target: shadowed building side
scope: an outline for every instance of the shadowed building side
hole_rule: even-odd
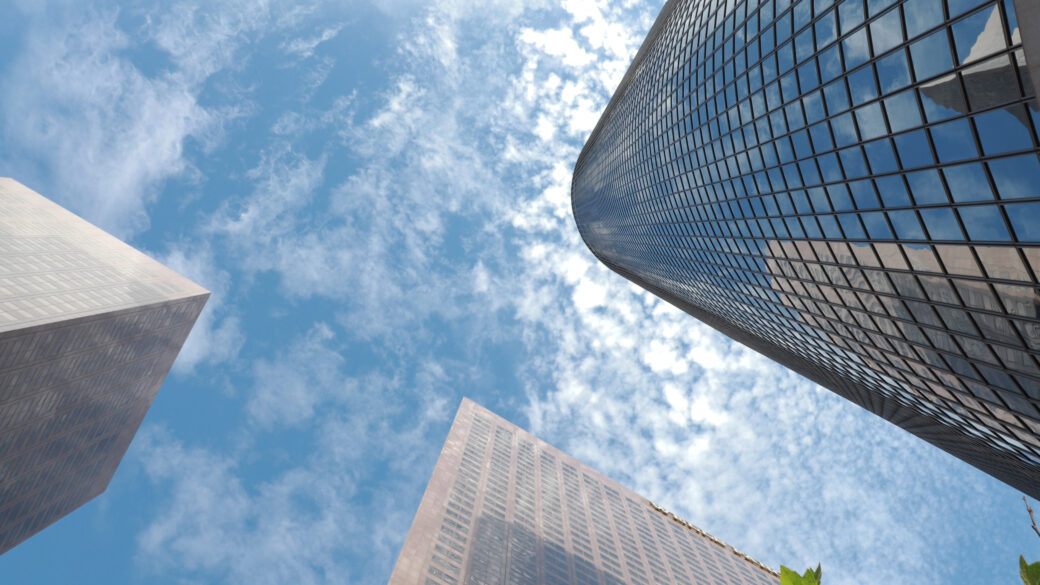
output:
[[[1033,61],[1028,49],[1040,31],[1024,26],[1011,0],[920,0],[865,2],[670,0],[578,158],[572,185],[572,205],[577,227],[590,250],[608,267],[724,333],[1034,497],[1040,497],[1040,161],[1040,114],[1029,72]]]
[[[11,179],[0,179],[0,554],[104,492],[209,295],[207,291]]]
[[[773,585],[779,581],[777,573],[467,399],[461,403],[388,585]]]

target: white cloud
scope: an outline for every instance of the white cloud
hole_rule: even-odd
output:
[[[184,142],[190,135],[207,142],[221,129],[219,116],[199,106],[192,88],[170,78],[148,78],[120,55],[131,40],[116,26],[114,14],[87,14],[79,18],[70,17],[63,25],[36,24],[23,53],[4,80],[3,134],[12,152],[18,152],[20,160],[6,162],[27,170],[42,164],[46,192],[117,235],[131,235],[148,227],[146,205],[155,198],[160,183],[191,168],[183,154]]]
[[[303,339],[295,341],[288,351],[288,355],[273,362],[263,360],[256,363],[254,375],[257,383],[247,406],[247,412],[254,421],[262,426],[270,426],[278,423],[293,426],[314,418],[317,409],[324,401],[333,400],[342,401],[353,393],[353,384],[340,379],[339,371],[345,360],[330,344],[334,339],[334,333],[328,325],[320,323],[314,326]]]
[[[239,318],[225,303],[231,287],[230,276],[227,272],[218,268],[212,250],[195,245],[180,244],[175,246],[164,256],[159,258],[160,262],[209,290],[211,295],[180,352],[172,370],[181,374],[191,373],[200,364],[221,364],[230,362],[236,358],[245,340]]]
[[[196,85],[222,69],[234,65],[241,47],[249,42],[254,34],[271,24],[273,2],[266,0],[225,0],[221,2],[204,2],[197,0],[183,0],[172,5],[168,10],[149,18],[150,37],[159,47],[168,53],[177,66],[176,75],[189,85]]]
[[[144,23],[131,31],[121,24],[119,6],[95,9],[78,3],[26,3],[20,7],[28,16],[27,41],[2,83],[5,98],[2,107],[3,163],[19,178],[40,186],[41,190],[107,230],[126,238],[149,228],[148,209],[157,199],[166,181],[176,177],[194,181],[202,177],[185,151],[193,145],[208,153],[221,143],[226,126],[251,108],[247,102],[228,104],[199,103],[208,80],[219,72],[243,66],[242,48],[267,33],[272,26],[292,26],[292,19],[273,20],[273,15],[293,12],[282,3],[265,0],[234,0],[213,3],[184,0],[145,11],[129,11]],[[129,49],[142,46],[158,49],[154,64],[143,66],[129,57]],[[331,65],[323,63],[315,71],[311,84],[319,86]],[[306,53],[304,44],[288,46]]]
[[[311,200],[316,189],[321,185],[326,161],[324,157],[314,161],[293,151],[289,145],[284,143],[263,154],[259,165],[247,173],[247,177],[255,182],[255,188],[251,197],[243,205],[225,204],[222,212],[215,217],[211,229],[217,233],[231,236],[234,242],[242,242],[254,239],[268,243],[292,233],[296,227],[294,214],[305,207]],[[262,258],[250,259],[246,261],[264,263]]]
[[[349,389],[351,408],[324,407],[309,414],[308,435],[293,438],[308,443],[310,455],[282,460],[265,455],[262,480],[248,479],[256,452],[256,434],[231,456],[219,455],[214,450],[186,445],[163,428],[143,428],[133,445],[130,458],[140,464],[158,492],[163,509],[138,537],[138,558],[148,571],[169,575],[204,575],[232,585],[367,583],[385,580],[414,511],[405,502],[417,504],[434,455],[426,447],[445,433],[448,416],[444,376],[433,363],[421,367],[406,380],[393,381],[371,376],[356,380],[346,375],[340,362],[325,346],[331,339],[326,329],[317,327],[288,354],[254,372],[257,386],[250,412],[263,426],[293,424],[305,415],[298,410],[278,415],[273,408],[299,409],[300,393],[312,392],[312,399],[334,388]],[[307,380],[322,386],[314,390],[299,388],[285,394],[270,391],[269,384]],[[315,374],[287,375],[310,367],[321,370]]]
[[[519,38],[521,42],[531,45],[546,55],[561,59],[564,65],[571,67],[580,67],[587,66],[595,59],[595,55],[587,51],[577,43],[570,27],[558,28],[560,29],[540,30],[526,29],[521,34]]]
[[[289,54],[304,58],[312,57],[318,45],[333,39],[339,34],[343,27],[343,25],[325,28],[320,35],[307,38],[296,38],[281,44],[281,48]]]
[[[394,420],[403,398],[422,404],[427,421],[444,420],[451,388],[471,381],[465,365],[444,364],[428,352],[438,341],[427,325],[433,316],[474,346],[493,335],[514,337],[526,347],[518,374],[526,385],[529,419],[536,433],[774,566],[823,562],[834,585],[871,580],[928,583],[953,577],[938,570],[958,535],[952,530],[924,534],[920,526],[946,526],[969,503],[982,518],[994,509],[957,486],[978,474],[698,323],[597,264],[576,233],[569,207],[570,165],[648,27],[654,6],[567,3],[549,28],[544,14],[519,2],[468,3],[449,0],[422,6],[409,0],[380,4],[388,14],[415,14],[403,37],[398,74],[374,107],[285,115],[276,123],[278,143],[333,124],[356,166],[336,185],[325,185],[330,158],[308,157],[290,147],[269,149],[251,176],[255,189],[223,208],[212,227],[249,275],[272,270],[291,301],[327,297],[344,307],[333,324],[315,328],[287,354],[259,362],[249,408],[254,433],[319,428],[312,456],[258,489],[203,490],[196,505],[176,471],[149,471],[159,484],[171,487],[175,505],[141,547],[150,559],[229,573],[233,583],[280,577],[306,583],[328,562],[345,541],[368,533],[324,531],[326,516],[308,516],[325,549],[301,552],[294,541],[282,542],[274,528],[286,522],[296,535],[292,493],[339,519],[371,514],[351,508],[351,483],[328,484],[333,474],[368,480],[380,477],[370,466],[402,462],[391,455],[434,451],[438,440]],[[217,521],[241,555],[210,559],[201,552],[211,537],[198,523],[213,498],[227,498],[231,516]],[[348,359],[335,344],[341,335],[391,354],[381,372],[347,377]],[[219,480],[236,485],[234,469],[207,455],[160,440],[144,451],[145,461],[191,452]],[[404,532],[387,535],[381,568],[387,571]],[[426,475],[411,473],[412,489],[420,491]],[[512,39],[516,52],[503,55],[503,39]],[[418,364],[421,372],[401,375],[404,364]],[[271,566],[300,554],[302,563]],[[503,332],[504,320],[521,323]]]

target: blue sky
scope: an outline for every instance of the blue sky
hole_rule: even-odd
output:
[[[532,0],[350,0],[302,5],[281,0],[155,1],[8,0],[0,26],[0,175],[13,177],[160,259],[214,292],[107,493],[0,558],[4,584],[385,584],[460,399],[467,395],[773,567],[823,564],[827,585],[862,583],[1017,583],[1017,555],[1040,557],[1019,493],[712,331],[601,267],[581,243],[569,212],[572,163],[660,8],[662,1]]]

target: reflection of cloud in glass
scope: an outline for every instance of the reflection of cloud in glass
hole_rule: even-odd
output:
[[[845,61],[845,66],[850,69],[856,67],[865,62],[870,58],[866,28],[859,30],[854,34],[845,38],[842,42],[843,50]]]
[[[908,0],[902,7],[905,16],[908,38],[912,38],[942,23],[943,13],[942,0]]]
[[[991,160],[987,164],[992,175],[1001,199],[1030,197],[1034,197],[1040,194],[1040,163],[1034,154]]]
[[[893,48],[903,42],[899,13],[899,10],[891,10],[886,15],[870,24],[870,31],[875,55],[879,55]]]

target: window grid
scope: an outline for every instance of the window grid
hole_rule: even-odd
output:
[[[1035,437],[1040,421],[1040,173],[1040,112],[1028,78],[1012,0],[976,0],[954,14],[949,0],[675,1],[666,7],[577,162],[572,193],[575,218],[585,241],[603,262],[638,282],[721,318],[730,325],[870,392],[842,390],[865,397],[874,393],[931,416],[952,433],[985,434],[988,443],[1018,463],[1000,477],[1017,485],[1040,485],[1040,442]],[[964,458],[984,468],[987,455],[981,451]]]

